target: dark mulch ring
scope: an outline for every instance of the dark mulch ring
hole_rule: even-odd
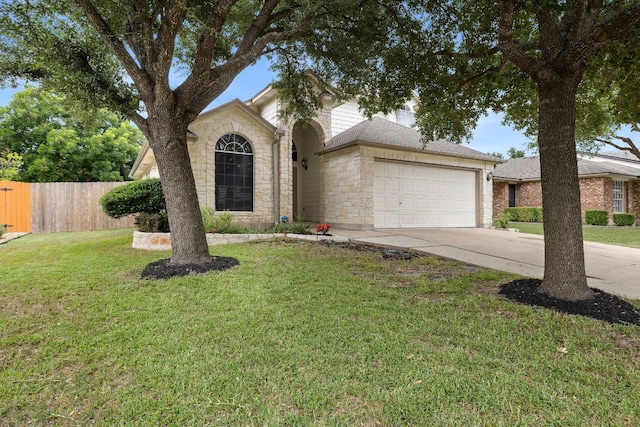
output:
[[[182,277],[194,273],[204,273],[212,271],[220,271],[228,269],[240,263],[237,259],[230,257],[213,256],[211,262],[206,264],[194,264],[170,265],[170,259],[161,259],[146,266],[141,274],[141,278],[154,280],[159,279],[167,279],[173,277]]]
[[[499,293],[504,295],[509,299],[529,305],[533,305],[551,309],[564,313],[580,315],[605,321],[612,324],[636,325],[640,327],[640,315],[630,303],[616,296],[593,288],[595,295],[593,299],[571,302],[553,298],[537,291],[541,281],[537,279],[523,279],[510,282],[501,286]]]

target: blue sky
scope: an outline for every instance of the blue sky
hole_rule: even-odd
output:
[[[494,152],[502,153],[506,157],[506,153],[509,148],[525,149],[528,139],[522,134],[507,126],[501,125],[501,117],[495,114],[489,114],[488,116],[481,118],[473,134],[473,139],[468,143],[464,143],[468,147],[485,153]],[[213,108],[236,98],[243,101],[252,97],[274,80],[275,74],[269,70],[269,63],[265,60],[261,60],[254,65],[246,69],[237,77],[226,91],[210,105],[207,109]],[[16,92],[16,89],[0,89],[0,106],[6,106],[11,100],[12,95]]]

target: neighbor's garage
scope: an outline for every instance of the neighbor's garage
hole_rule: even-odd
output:
[[[477,227],[477,195],[476,172],[472,170],[457,169],[425,165],[414,163],[405,163],[376,160],[374,166],[374,228]]]

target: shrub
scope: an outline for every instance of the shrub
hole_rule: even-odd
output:
[[[614,213],[613,216],[613,221],[615,225],[620,226],[629,226],[634,225],[635,221],[635,216],[634,214],[622,213]]]
[[[275,233],[280,233],[303,234],[311,234],[309,230],[312,224],[307,222],[301,221],[296,221],[292,222],[282,223],[276,225],[272,230]]]
[[[226,234],[233,233],[241,233],[245,231],[244,229],[233,221],[233,215],[228,211],[216,214],[214,208],[206,207],[201,209],[201,210],[205,232],[210,233],[222,233]]]
[[[153,233],[158,232],[168,232],[170,231],[168,222],[168,218],[166,212],[161,213],[157,214],[142,212],[137,215],[134,222],[140,232],[149,232]]]
[[[6,229],[4,224],[0,223],[0,238],[2,238],[2,237],[6,231]]]
[[[160,214],[166,211],[165,199],[159,179],[154,178],[137,181],[134,181],[109,190],[100,198],[99,202],[106,214],[111,217],[118,218],[128,215],[141,213],[156,214]]]
[[[608,211],[604,210],[586,210],[585,213],[585,221],[587,224],[604,226],[608,225],[609,216]]]
[[[508,207],[510,208],[505,208],[504,213],[507,213],[511,215],[511,220],[521,222],[542,222],[543,218],[543,213],[541,207]]]
[[[508,212],[505,210],[500,217],[494,220],[494,226],[497,228],[508,229],[509,227],[509,223],[512,219],[512,213]]]
[[[159,179],[155,178],[138,181],[134,181],[109,190],[100,198],[99,202],[104,212],[109,216],[114,218],[118,218],[130,215],[136,215],[135,223],[140,231],[145,232],[169,232],[169,226],[167,218],[165,200],[160,181]]]

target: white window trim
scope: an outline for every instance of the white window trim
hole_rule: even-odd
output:
[[[625,181],[613,180],[612,198],[613,204],[613,213],[626,213],[626,186]],[[620,197],[616,197],[619,195]]]

